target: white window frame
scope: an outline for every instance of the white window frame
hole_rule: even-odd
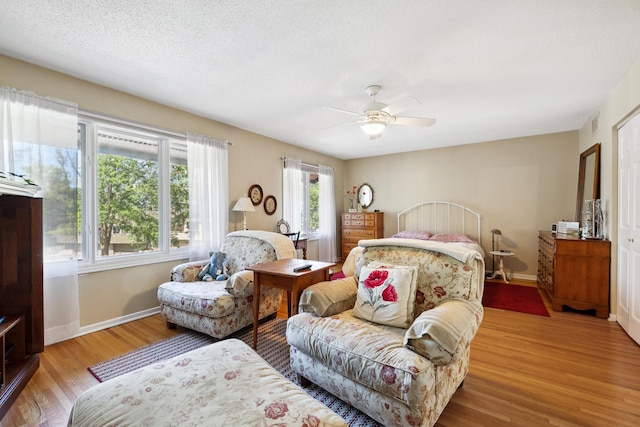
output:
[[[79,112],[79,139],[84,129],[84,145],[79,142],[82,170],[80,178],[82,193],[82,257],[79,263],[79,273],[87,273],[186,259],[189,255],[189,247],[172,248],[170,244],[171,240],[171,230],[170,210],[170,145],[183,145],[186,151],[186,135],[180,134],[105,116],[89,112]],[[116,129],[120,131],[133,133],[158,140],[159,153],[158,160],[158,175],[159,195],[158,202],[159,218],[158,251],[100,257],[97,253],[97,229],[97,161],[97,127]]]

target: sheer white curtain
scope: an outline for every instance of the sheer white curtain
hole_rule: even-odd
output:
[[[319,261],[330,262],[334,262],[337,260],[336,251],[336,220],[335,197],[333,169],[319,164]]]
[[[26,176],[43,189],[35,196],[43,197],[43,241],[44,311],[45,345],[71,338],[79,332],[78,266],[78,243],[77,210],[78,176],[78,128],[77,105],[56,99],[40,97],[30,92],[21,91],[7,87],[0,87],[0,133],[2,140],[2,150],[0,154],[0,170]]]
[[[302,163],[300,159],[284,158],[283,181],[283,219],[289,223],[291,231],[296,231],[301,230],[302,194],[303,189],[302,184]]]
[[[187,134],[187,153],[189,188],[189,206],[190,218],[189,222],[190,234],[190,261],[208,259],[210,251],[218,251],[228,231],[229,200],[228,189],[228,142],[200,135]]]

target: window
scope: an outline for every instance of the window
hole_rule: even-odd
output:
[[[312,236],[317,234],[319,229],[319,179],[317,167],[303,165],[302,166],[302,201],[301,234],[308,236]]]
[[[189,215],[186,144],[185,138],[145,127],[89,115],[81,115],[79,123],[79,146],[84,159],[81,175],[82,190],[79,198],[82,242],[79,251],[83,269],[104,269],[135,265],[146,262],[155,262],[185,256],[189,241],[188,219]]]
[[[283,218],[288,221],[293,231],[301,230],[301,234],[307,237],[317,237],[319,230],[319,195],[320,195],[318,166],[304,163],[297,159],[285,158],[283,168]]]
[[[334,183],[333,178],[333,169],[327,166],[307,164],[298,159],[284,157],[283,162],[283,218],[290,223],[294,231],[299,230],[308,238],[317,239],[320,260],[334,262],[336,258]]]

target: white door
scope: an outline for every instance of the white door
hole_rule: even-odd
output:
[[[637,115],[619,129],[618,136],[618,269],[618,293],[617,320],[623,328],[636,342],[640,344],[640,193],[640,115]]]

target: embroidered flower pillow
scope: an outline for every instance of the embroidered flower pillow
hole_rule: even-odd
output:
[[[356,302],[353,312],[353,316],[384,325],[407,328],[413,321],[417,274],[417,268],[407,266],[370,265],[362,267],[360,272]]]

